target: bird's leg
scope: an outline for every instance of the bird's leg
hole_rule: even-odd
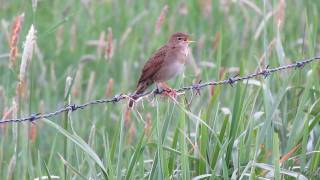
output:
[[[158,83],[155,83],[156,89],[155,88],[156,92],[156,93],[160,93],[161,92],[161,88],[160,88]]]
[[[158,84],[157,87],[158,89],[158,86],[162,86],[161,87],[164,91],[164,95],[165,95],[175,98],[177,97],[177,93],[176,90],[172,89],[170,86],[163,82],[162,82]]]

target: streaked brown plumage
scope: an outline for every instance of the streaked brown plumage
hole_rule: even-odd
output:
[[[183,71],[185,62],[188,55],[188,44],[193,41],[189,41],[189,35],[185,33],[178,32],[171,35],[171,36],[167,44],[166,44],[156,51],[156,53],[148,60],[144,66],[138,82],[137,87],[135,94],[140,94],[144,92],[148,87],[154,83],[161,83],[166,81],[170,79]],[[134,101],[138,98],[134,98],[129,101],[129,107],[133,107]]]

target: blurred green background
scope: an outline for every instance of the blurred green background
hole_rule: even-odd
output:
[[[29,116],[34,113],[52,112],[70,103],[80,104],[92,100],[110,97],[116,94],[133,92],[143,65],[154,52],[166,42],[171,34],[178,31],[188,32],[196,43],[190,45],[192,55],[183,75],[168,82],[174,88],[190,85],[199,81],[205,82],[223,79],[237,75],[245,75],[262,69],[268,65],[272,67],[293,63],[298,60],[319,55],[319,15],[320,1],[286,0],[205,0],[183,1],[87,0],[76,1],[47,0],[0,0],[0,112],[4,119]],[[47,177],[65,179],[138,179],[250,179],[263,178],[278,179],[315,178],[319,176],[320,150],[319,130],[320,110],[320,74],[319,63],[315,62],[301,69],[284,71],[271,76],[229,86],[213,87],[203,89],[200,96],[195,96],[193,91],[179,96],[177,104],[165,97],[150,97],[139,102],[131,113],[126,110],[127,100],[114,104],[99,105],[31,123],[7,124],[0,125],[0,179],[31,179]],[[27,34],[32,24],[37,32],[32,58],[27,62],[26,75],[22,88],[20,78],[21,61]],[[24,13],[16,45],[18,52],[13,65],[11,57],[14,19]]]

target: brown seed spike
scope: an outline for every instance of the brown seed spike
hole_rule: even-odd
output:
[[[108,82],[107,87],[105,92],[105,96],[108,97],[110,97],[112,95],[112,91],[114,82],[112,78],[110,78]]]
[[[19,37],[19,34],[21,30],[22,25],[24,18],[24,13],[15,18],[12,28],[11,36],[10,41],[10,45],[9,43],[10,49],[10,67],[12,68],[15,64],[16,58],[18,53],[18,49],[17,45]]]
[[[161,29],[161,27],[164,22],[168,9],[168,5],[165,5],[161,11],[161,12],[157,20],[156,25],[156,34],[159,34]]]
[[[113,56],[114,49],[113,44],[113,37],[112,30],[109,26],[108,30],[107,45],[105,53],[105,59],[106,59],[110,61]]]

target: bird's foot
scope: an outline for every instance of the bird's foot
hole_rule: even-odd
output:
[[[172,97],[172,98],[176,99],[177,95],[178,95],[175,89],[173,89],[166,84],[165,83],[161,83],[161,87],[163,91],[163,95],[166,96]]]
[[[164,90],[164,95],[171,97],[175,99],[176,99],[178,94],[177,94],[176,90],[175,90],[171,88],[167,88],[165,89]]]

